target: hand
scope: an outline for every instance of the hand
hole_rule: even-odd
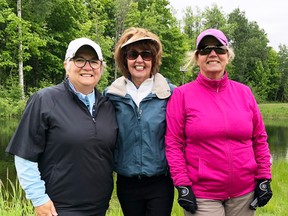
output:
[[[51,200],[42,205],[35,207],[35,210],[36,216],[56,216],[58,215],[54,206],[53,202]]]
[[[265,180],[261,179],[263,180],[258,180],[257,185],[255,189],[254,199],[258,199],[258,203],[255,205],[261,207],[266,205],[271,198],[272,196],[272,191],[270,185],[270,180]]]
[[[178,186],[176,187],[178,190],[178,201],[179,205],[187,211],[193,214],[195,213],[198,208],[196,201],[196,198],[190,186]]]

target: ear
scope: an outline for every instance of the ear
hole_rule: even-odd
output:
[[[229,62],[230,58],[230,57],[228,53],[227,52],[227,56],[226,65],[229,64],[230,60]]]
[[[63,65],[66,71],[67,65],[67,61],[64,61]]]
[[[198,60],[199,58],[199,54],[196,54],[195,52],[195,60],[197,65],[199,66]]]
[[[66,72],[66,77],[69,77],[70,67],[70,62],[65,61],[63,65]]]

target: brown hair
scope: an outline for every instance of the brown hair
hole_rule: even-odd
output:
[[[138,28],[132,27],[126,30],[125,30],[121,37],[116,45],[114,56],[114,58],[119,69],[126,78],[128,78],[130,74],[127,64],[126,52],[128,51],[130,46],[136,45],[144,49],[150,50],[153,54],[151,74],[155,74],[160,71],[159,70],[159,66],[161,65],[162,51],[162,45],[157,35],[145,29],[141,28]]]

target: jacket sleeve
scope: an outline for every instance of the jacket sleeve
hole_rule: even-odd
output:
[[[184,153],[185,145],[185,134],[184,136],[185,128],[185,118],[186,114],[185,105],[185,101],[181,92],[178,88],[175,88],[173,93],[169,100],[167,105],[166,116],[167,125],[165,138],[166,150],[166,155],[172,178],[175,186],[191,186],[192,184],[188,176],[186,162]]]
[[[263,119],[256,101],[254,97],[252,95],[253,99],[253,133],[252,137],[254,153],[256,162],[257,164],[257,169],[255,177],[257,179],[270,179],[272,178],[271,171],[271,156],[268,143],[267,141],[268,137],[265,127]]]
[[[45,150],[46,131],[49,126],[48,123],[47,113],[49,112],[50,108],[53,104],[52,100],[43,99],[49,97],[38,92],[29,98],[23,114],[19,124],[12,137],[5,151],[23,158],[37,163],[39,155]]]
[[[39,206],[44,204],[50,200],[49,196],[46,194],[45,183],[41,178],[40,173],[38,167],[38,163],[29,161],[15,155],[15,166],[17,171],[17,175],[21,186],[25,192],[27,199],[31,199],[33,206]]]

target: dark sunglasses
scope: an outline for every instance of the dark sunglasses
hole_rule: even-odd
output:
[[[214,50],[216,54],[226,54],[228,51],[226,47],[224,46],[207,46],[203,48],[198,50],[198,53],[201,55],[207,55],[211,53],[212,51],[213,50]]]
[[[147,61],[152,60],[153,56],[152,52],[148,50],[147,50],[140,52],[139,52],[135,50],[129,50],[127,53],[127,59],[132,60],[133,60],[137,59],[139,55],[140,55],[143,60]]]

